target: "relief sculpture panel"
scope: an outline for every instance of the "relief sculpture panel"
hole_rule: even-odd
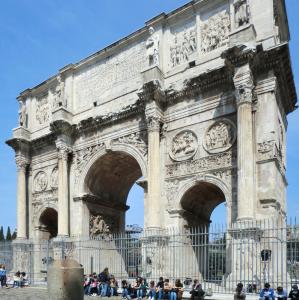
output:
[[[209,153],[217,153],[225,151],[232,147],[236,139],[236,131],[235,126],[231,121],[227,120],[222,120],[215,123],[211,126],[208,129],[205,135],[204,142],[204,146],[205,150]]]
[[[47,176],[45,172],[41,171],[37,173],[34,179],[34,191],[37,192],[41,192],[45,190],[47,188],[48,182]]]
[[[49,121],[49,108],[48,101],[47,97],[43,97],[37,101],[36,108],[36,119],[38,123],[39,124],[41,125]]]
[[[212,16],[201,25],[201,50],[204,54],[226,45],[228,41],[230,29],[230,19],[229,14],[225,11],[216,14]]]
[[[181,28],[173,31],[172,36],[173,34],[173,41],[170,47],[170,66],[174,67],[190,60],[190,56],[196,52],[197,48],[196,28],[194,22],[193,22]]]
[[[179,133],[173,138],[171,148],[169,154],[172,159],[176,161],[180,161],[188,159],[192,157],[193,157],[197,150],[198,146],[198,142],[197,137],[194,132],[193,132],[189,130],[186,130]]]

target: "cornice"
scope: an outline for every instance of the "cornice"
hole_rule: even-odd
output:
[[[280,91],[283,100],[283,104],[286,114],[287,114],[293,111],[298,107],[296,106],[297,100],[297,96],[290,58],[289,47],[287,43],[285,43],[265,51],[263,51],[258,54],[254,64],[252,67],[253,73],[255,76],[261,73],[265,73],[273,70],[278,82],[277,87]]]
[[[8,145],[12,148],[13,148],[16,153],[19,153],[17,152],[28,154],[30,150],[30,142],[27,140],[19,138],[13,138],[6,141],[7,146]]]
[[[204,92],[215,87],[225,85],[232,89],[233,83],[232,74],[229,68],[225,67],[221,67],[221,68],[209,71],[201,74],[186,81],[183,88],[179,91],[175,90],[171,88],[165,91],[166,99],[167,104],[171,104],[173,102],[177,102],[183,100],[187,98],[194,97],[198,96]]]
[[[76,126],[76,134],[78,134],[87,130],[101,128],[115,123],[128,118],[131,117],[138,115],[144,112],[145,107],[143,101],[139,100],[138,100],[133,104],[129,105],[123,108],[117,112],[110,113],[105,115],[100,115],[95,117],[91,117],[83,120],[79,122]]]

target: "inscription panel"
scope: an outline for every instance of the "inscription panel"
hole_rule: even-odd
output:
[[[81,108],[91,106],[94,101],[100,103],[107,99],[103,99],[105,92],[109,91],[110,94],[116,93],[121,94],[126,91],[115,88],[126,84],[126,82],[130,80],[128,85],[132,91],[134,84],[136,88],[140,86],[141,82],[141,76],[140,72],[146,67],[146,61],[145,44],[143,41],[142,43],[134,44],[115,55],[110,56],[84,69],[75,76],[75,93],[77,110]]]

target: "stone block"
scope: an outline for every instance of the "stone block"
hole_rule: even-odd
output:
[[[49,266],[48,273],[48,292],[50,300],[84,300],[83,279],[83,268],[74,260],[56,260]]]

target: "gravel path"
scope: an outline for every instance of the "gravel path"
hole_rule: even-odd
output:
[[[10,289],[2,288],[0,290],[0,299],[3,300],[48,300],[48,298],[47,289],[28,287],[24,287],[26,288],[8,288]],[[100,299],[100,297],[91,297],[85,296],[84,300],[85,299]],[[105,299],[114,300],[120,300],[120,295],[119,297],[115,297],[107,298]]]

